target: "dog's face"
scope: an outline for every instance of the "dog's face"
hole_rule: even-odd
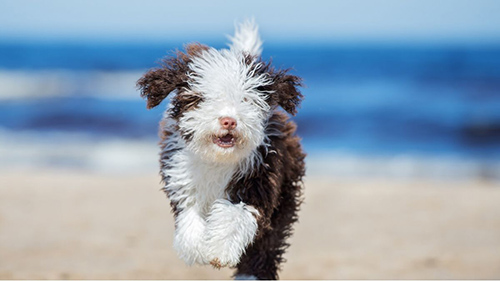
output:
[[[259,91],[259,87],[269,86],[272,82],[268,76],[257,71],[260,66],[254,58],[245,58],[244,54],[226,50],[207,49],[192,58],[188,65],[189,69],[187,87],[179,92],[173,102],[173,108],[179,107],[178,126],[181,133],[187,141],[188,149],[208,159],[219,161],[236,161],[247,156],[264,141],[264,131],[265,125],[271,111],[271,107],[267,100],[269,94],[264,91]],[[193,100],[192,106],[179,105],[175,103],[181,100]]]
[[[293,115],[302,97],[297,88],[300,84],[300,78],[290,75],[285,71],[277,71],[269,65],[262,62],[259,55],[235,48],[218,50],[197,44],[191,44],[186,47],[186,52],[179,52],[174,56],[165,59],[161,68],[149,71],[138,82],[142,95],[148,99],[148,108],[156,107],[171,92],[175,93],[167,110],[167,114],[177,124],[175,126],[186,143],[186,148],[203,159],[213,162],[235,163],[249,156],[256,148],[264,143],[266,137],[265,130],[269,118],[276,107],[280,106]]]

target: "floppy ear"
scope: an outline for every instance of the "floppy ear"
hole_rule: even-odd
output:
[[[180,90],[183,88],[188,86],[187,79],[188,79],[187,75],[189,70],[188,64],[193,56],[197,55],[209,47],[199,44],[191,44],[186,47],[186,53],[177,51],[176,56],[169,57],[162,60],[160,68],[153,69],[149,71],[137,81],[137,87],[140,89],[142,97],[147,99],[147,108],[150,109],[160,104],[169,94],[175,90]]]
[[[144,76],[138,80],[137,85],[140,88],[142,97],[147,99],[147,108],[149,109],[153,108],[161,103],[168,95],[170,93],[183,84],[181,76],[183,75],[171,69],[159,68],[160,69],[149,70]]]
[[[298,88],[302,86],[302,80],[300,77],[288,74],[288,70],[283,70],[275,71],[271,70],[269,74],[272,80],[272,84],[267,87],[269,90],[274,92],[271,96],[273,101],[280,106],[291,115],[295,115],[297,111],[296,107],[297,108],[300,104],[303,98],[303,96],[300,92]]]

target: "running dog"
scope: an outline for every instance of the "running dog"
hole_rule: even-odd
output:
[[[160,164],[164,190],[170,200],[175,219],[174,247],[180,257],[188,264],[211,264],[214,268],[236,267],[235,279],[277,279],[284,252],[289,245],[285,240],[291,235],[302,198],[302,179],[305,173],[304,154],[299,139],[295,134],[296,124],[289,119],[289,115],[294,115],[303,97],[298,89],[301,85],[301,79],[285,70],[276,69],[261,58],[262,44],[257,27],[252,20],[238,26],[228,49],[219,50],[200,44],[189,44],[185,48],[162,60],[160,67],[151,70],[138,80],[137,85],[149,108],[156,107],[170,94],[170,101],[160,125]]]

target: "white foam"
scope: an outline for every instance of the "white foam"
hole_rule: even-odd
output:
[[[97,139],[84,134],[64,133],[46,133],[42,134],[33,132],[15,133],[0,131],[0,168],[26,168],[65,167],[107,172],[125,172],[123,173],[149,171],[158,169],[158,154],[157,141],[153,139],[147,140],[107,139]]]
[[[102,172],[127,173],[150,171],[159,169],[158,158],[159,150],[156,139],[152,138],[141,140],[113,138],[96,138],[83,133],[78,134],[63,132],[40,133],[36,132],[13,132],[0,130],[0,168],[24,167],[37,168],[56,166],[83,169]],[[309,153],[306,159],[307,176],[319,176],[343,178],[369,178],[414,179],[424,178],[450,180],[460,180],[475,179],[500,181],[500,161],[490,161],[464,158],[457,156],[442,156],[433,155],[427,156],[407,154],[402,154],[391,156],[373,156],[359,155],[338,151],[324,151]]]
[[[433,155],[428,156],[407,154],[402,154],[391,156],[369,156],[352,154],[340,152],[323,152],[320,154],[309,154],[306,159],[307,165],[307,174],[311,176],[328,176],[352,178],[353,177],[367,177],[412,179],[425,178],[451,180],[482,179],[500,181],[500,161],[496,161],[469,159],[457,156]]]
[[[47,97],[74,96],[89,96],[101,98],[140,99],[135,85],[138,78],[143,74],[143,70],[131,71],[80,71],[58,69],[54,70],[32,70],[28,71],[6,70],[0,70],[0,101],[5,100]]]

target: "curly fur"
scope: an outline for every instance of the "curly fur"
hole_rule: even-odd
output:
[[[288,70],[277,70],[269,63],[263,62],[260,56],[262,48],[257,26],[252,22],[247,22],[238,27],[229,49],[217,50],[201,44],[188,44],[183,52],[179,51],[163,60],[160,67],[147,72],[137,83],[143,97],[147,99],[147,107],[152,108],[159,105],[167,96],[173,95],[160,125],[160,163],[162,180],[175,217],[176,231],[174,238],[174,248],[187,264],[210,264],[217,268],[227,266],[236,268],[236,278],[277,279],[284,252],[289,245],[286,240],[291,234],[302,199],[302,178],[305,172],[304,160],[305,155],[300,146],[300,140],[295,134],[296,126],[280,108],[294,116],[303,97],[298,89],[301,84],[301,78],[290,74]],[[237,125],[233,128],[224,127],[220,121],[224,118],[231,118]],[[227,144],[220,146],[223,139]]]

